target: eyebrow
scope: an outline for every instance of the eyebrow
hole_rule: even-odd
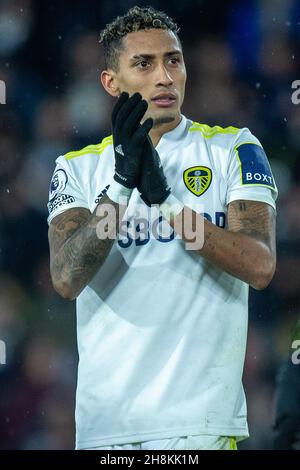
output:
[[[130,60],[130,61],[134,61],[138,59],[145,59],[150,60],[155,58],[156,56],[153,54],[145,54],[141,53],[143,54],[134,55]],[[172,51],[166,52],[163,57],[167,57],[180,54],[181,55],[182,55],[182,51],[180,50],[174,50]]]

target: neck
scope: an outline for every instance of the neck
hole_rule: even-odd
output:
[[[172,122],[160,124],[156,126],[153,127],[149,133],[151,139],[154,147],[156,147],[159,142],[161,138],[165,133],[169,132],[175,128],[180,123],[181,119],[181,115],[178,115]]]

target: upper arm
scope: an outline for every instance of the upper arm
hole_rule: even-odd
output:
[[[49,226],[48,236],[49,240],[50,254],[51,261],[56,255],[59,251],[65,242],[81,227],[86,224],[91,214],[89,210],[84,208],[78,207],[80,208],[75,208],[69,209],[60,214],[53,218]]]
[[[237,200],[228,204],[228,228],[230,231],[243,233],[265,244],[268,248],[274,260],[276,259],[276,217],[275,210],[268,203],[246,200]]]

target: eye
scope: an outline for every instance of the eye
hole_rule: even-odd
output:
[[[151,64],[148,61],[144,60],[141,61],[136,64],[137,67],[144,69],[145,69]]]
[[[175,57],[171,58],[170,57],[170,61],[172,65],[175,65],[180,62],[180,59]]]

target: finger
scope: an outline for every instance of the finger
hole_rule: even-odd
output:
[[[138,104],[142,99],[142,96],[138,93],[134,93],[123,105],[121,109],[120,109],[116,118],[116,125],[120,130],[125,125],[128,117],[133,110]]]
[[[115,105],[113,109],[112,114],[111,121],[112,119],[112,125],[114,125],[116,120],[116,118],[120,110],[125,103],[128,99],[129,98],[129,94],[126,92],[122,92]]]
[[[148,105],[147,101],[143,100],[141,100],[127,117],[126,120],[124,127],[124,131],[125,131],[127,135],[132,136],[133,134],[137,129],[140,124],[140,122],[142,118],[146,112],[148,107]]]
[[[148,136],[148,134],[151,129],[153,125],[153,120],[152,118],[148,118],[143,124],[139,126],[133,137],[133,144],[137,146],[138,148],[141,144],[142,146],[146,140]],[[153,145],[149,137],[149,142],[147,142],[147,145]]]
[[[144,130],[145,128],[145,132],[148,134],[153,126],[154,121],[153,120],[152,118],[149,118],[144,121],[144,122],[141,126]]]

